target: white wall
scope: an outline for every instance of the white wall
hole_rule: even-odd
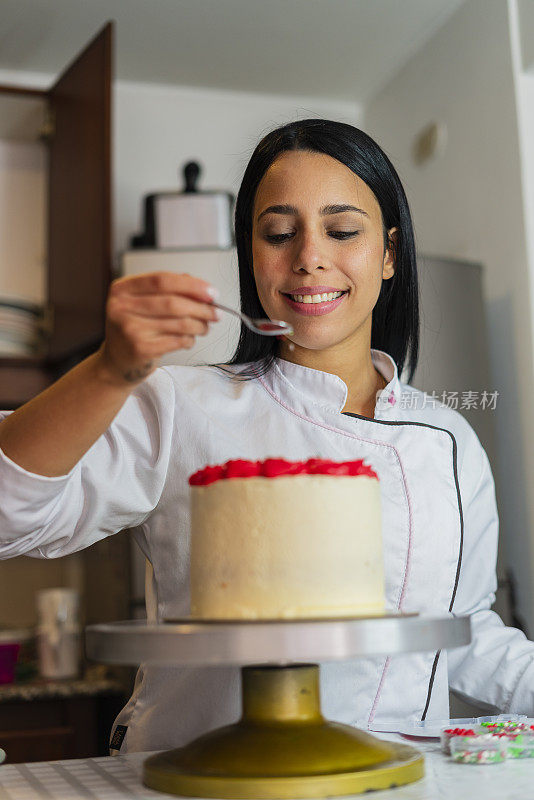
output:
[[[494,465],[502,532],[508,560],[519,583],[518,607],[534,634],[534,609],[530,600],[534,583],[534,494],[529,490],[534,483],[534,420],[531,408],[534,384],[530,286],[521,182],[521,162],[506,0],[468,0],[365,109],[364,127],[384,148],[398,170],[405,187],[415,223],[419,253],[483,262],[485,269],[490,358],[493,389],[500,391],[495,416],[498,459]],[[447,147],[442,157],[417,167],[412,158],[413,138],[431,121],[445,122],[448,133]]]

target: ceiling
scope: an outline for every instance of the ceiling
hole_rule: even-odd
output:
[[[122,80],[195,86],[260,93],[319,96],[354,102],[366,102],[420,48],[465,0],[0,0],[0,70],[17,70],[57,75],[108,20],[116,20],[115,75]]]

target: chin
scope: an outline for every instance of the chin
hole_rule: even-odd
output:
[[[339,338],[314,336],[303,336],[293,335],[290,340],[295,346],[314,351],[319,351],[326,350],[335,346],[340,343]]]

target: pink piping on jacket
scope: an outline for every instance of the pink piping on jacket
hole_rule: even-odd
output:
[[[304,420],[327,430],[341,434],[349,438],[355,439],[390,448],[395,452],[400,468],[408,505],[409,528],[408,545],[403,581],[396,611],[401,611],[410,570],[412,551],[412,505],[405,473],[399,453],[393,445],[375,440],[362,437],[341,430],[333,426],[318,422],[312,418],[299,413],[288,405],[274,392],[268,386],[260,376],[259,381],[269,395],[273,397],[279,404],[291,413]],[[391,659],[387,656],[383,669],[376,695],[370,713],[368,724],[371,724],[374,718],[386,675]]]

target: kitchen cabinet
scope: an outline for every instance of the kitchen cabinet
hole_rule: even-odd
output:
[[[45,144],[47,157],[46,284],[46,303],[43,318],[44,338],[43,353],[38,357],[0,357],[0,409],[12,409],[24,403],[97,348],[104,335],[105,301],[112,276],[111,219],[111,123],[113,24],[109,22],[64,71],[49,90],[42,90],[0,85],[0,107],[6,115],[18,114],[18,125],[35,125],[35,133]]]
[[[8,763],[14,763],[102,756],[109,755],[109,735],[115,717],[127,699],[121,686],[117,681],[103,680],[96,682],[79,680],[57,682],[43,682],[29,685],[1,687],[0,696],[0,740],[7,755]]]

